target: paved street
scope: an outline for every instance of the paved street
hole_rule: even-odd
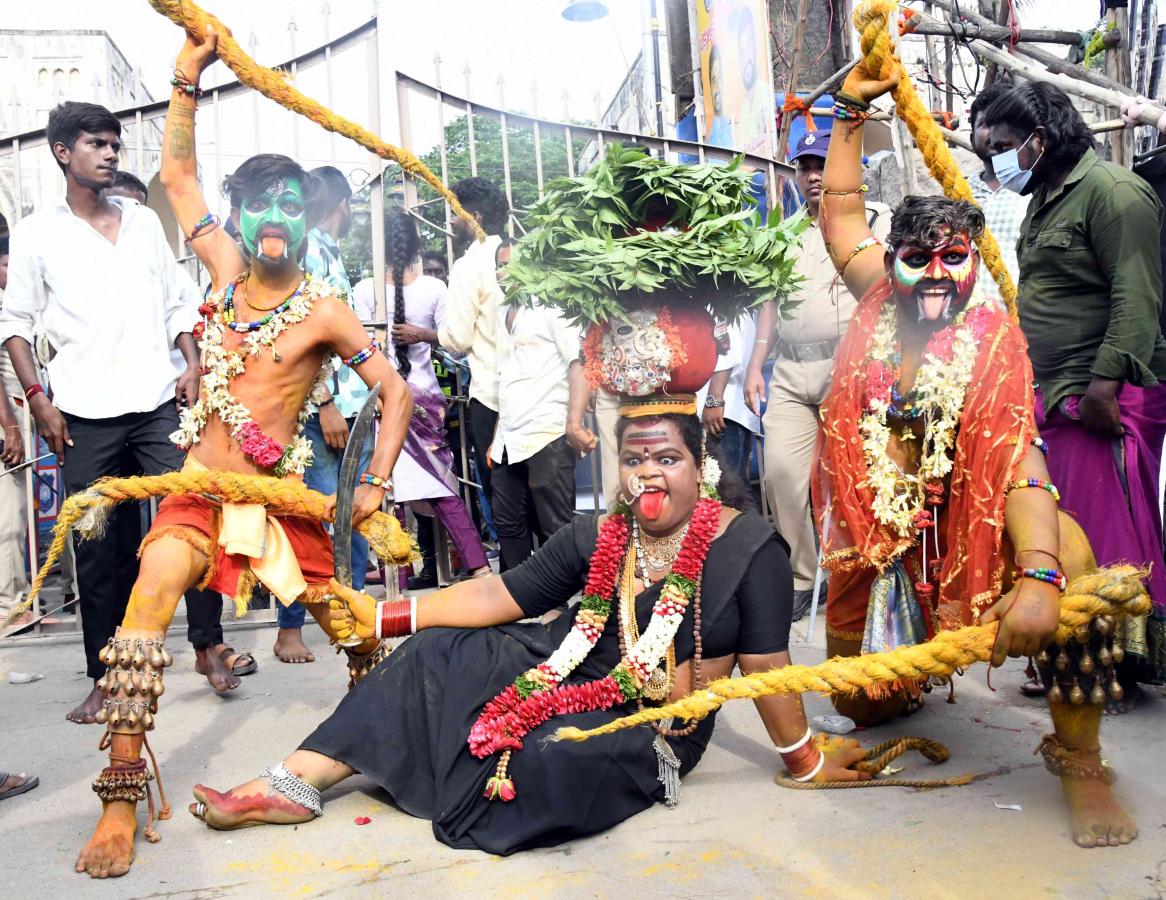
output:
[[[897,788],[794,793],[771,783],[777,760],[751,704],[735,703],[722,712],[711,747],[697,770],[686,779],[680,809],[654,808],[601,836],[506,859],[447,848],[434,840],[428,824],[386,806],[384,792],[359,776],[326,796],[326,816],[306,826],[212,833],[185,811],[192,784],[202,780],[225,790],[282,757],[324,717],[344,689],[345,669],[314,627],[306,633],[320,660],[312,665],[282,665],[270,654],[273,626],[229,634],[236,647],[255,649],[261,667],[231,697],[215,697],[194,670],[190,647],[172,639],[175,659],[152,740],[175,811],[156,845],[138,838],[136,864],[128,877],[101,883],[74,874],[71,866],[99,810],[88,784],[104,764],[97,748],[100,728],[69,725],[63,716],[87,691],[79,642],[0,645],[0,699],[4,734],[0,768],[38,773],[41,787],[0,805],[0,895],[13,899],[75,896],[95,898],[353,896],[647,897],[706,896],[849,897],[988,897],[1153,898],[1166,896],[1166,780],[1162,776],[1166,694],[1157,689],[1135,713],[1105,724],[1103,748],[1120,774],[1118,789],[1138,820],[1142,836],[1128,848],[1081,850],[1071,845],[1058,785],[1031,753],[1048,725],[1042,705],[1019,696],[1023,664],[1013,661],[993,678],[995,694],[986,687],[982,665],[958,681],[955,705],[945,704],[946,691],[933,693],[921,714],[862,736],[869,744],[897,735],[920,735],[944,741],[954,753],[948,765],[930,771],[920,757],[908,756],[903,778],[991,772],[992,776],[968,786],[928,792]],[[805,644],[803,620],[792,652],[799,663],[820,661],[821,650]],[[7,684],[8,670],[44,673],[45,680],[18,686]],[[808,698],[810,715],[829,711],[825,700]],[[357,816],[371,816],[371,825],[354,825]]]

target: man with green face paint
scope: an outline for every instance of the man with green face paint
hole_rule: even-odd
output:
[[[321,383],[321,367],[335,353],[370,387],[379,384],[382,418],[375,449],[353,500],[353,526],[380,508],[412,414],[412,392],[373,343],[355,314],[327,283],[305,275],[300,266],[308,225],[305,200],[309,178],[299,165],[285,156],[266,154],[247,159],[226,182],[232,218],[243,236],[246,258],[210,212],[197,180],[194,132],[199,76],[215,59],[216,36],[210,28],[201,39],[188,38],[177,59],[164,137],[160,177],[181,228],[210,275],[213,294],[200,309],[204,320],[196,327],[203,375],[198,401],[184,413],[172,440],[187,451],[184,472],[213,470],[291,478],[300,476],[311,461],[311,444],[301,435],[310,392]],[[93,784],[104,808],[94,834],[76,861],[76,870],[98,878],[126,874],[133,859],[137,800],[145,796],[149,773],[140,752],[163,690],[162,675],[171,658],[161,646],[182,592],[197,584],[244,599],[258,579],[284,604],[303,600],[331,638],[338,639],[328,606],[333,565],[330,541],[320,520],[270,515],[263,506],[218,503],[196,493],[166,497],[140,550],[140,574],[131,591],[126,616],[101,657],[111,668],[101,682],[109,696],[96,719],[108,727],[102,746],[110,749],[109,765]],[[348,650],[353,678],[362,677],[383,653],[380,640],[372,639]]]
[[[287,178],[277,177],[259,191],[244,196],[239,211],[239,226],[244,245],[249,255],[265,264],[277,264],[290,259],[300,260],[305,249],[306,225],[306,205],[302,179],[292,176]]]

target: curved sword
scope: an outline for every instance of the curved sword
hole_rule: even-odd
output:
[[[333,529],[334,575],[337,581],[348,587],[352,587],[352,521],[354,494],[359,476],[358,470],[364,446],[370,434],[375,416],[380,387],[379,381],[373,388],[358,414],[349,434],[343,455],[337,485],[335,515]]]

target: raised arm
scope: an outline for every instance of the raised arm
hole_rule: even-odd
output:
[[[883,247],[876,242],[867,221],[862,175],[863,122],[859,120],[837,120],[834,127],[823,173],[819,221],[831,259],[852,295],[859,298],[885,275]],[[874,80],[861,61],[848,75],[840,95],[867,104],[897,84],[898,76],[886,81]]]
[[[175,86],[172,91],[164,131],[160,172],[160,179],[183,234],[189,238],[210,210],[198,182],[194,127],[197,99],[180,86]],[[203,227],[191,241],[191,247],[209,271],[213,287],[216,291],[246,268],[246,261],[237,246],[221,227],[207,229]],[[175,62],[176,79],[197,86],[202,73],[215,59],[217,36],[209,25],[205,37],[198,41],[189,34]]]

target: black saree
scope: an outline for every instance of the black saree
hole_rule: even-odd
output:
[[[477,759],[468,750],[466,738],[482,707],[524,671],[548,658],[571,627],[572,616],[564,615],[550,625],[520,623],[485,629],[430,628],[411,638],[356,686],[301,747],[340,760],[382,786],[405,812],[432,820],[435,837],[452,847],[506,855],[520,850],[551,846],[608,829],[663,798],[651,728],[637,728],[581,743],[550,743],[546,739],[560,726],[595,727],[633,710],[632,704],[610,710],[556,717],[529,735],[508,766],[518,794],[512,802],[486,801],[481,794],[498,758]],[[753,513],[736,517],[710,547],[702,578],[702,639],[704,656],[711,659],[736,653],[765,654],[787,649],[793,583],[784,544],[769,525]],[[555,608],[581,589],[597,536],[597,518],[584,516],[559,531],[532,559],[502,576],[510,593],[529,617]],[[620,660],[617,616],[613,614],[591,655],[568,680],[568,684],[602,678]],[[712,734],[715,716],[708,717],[687,737],[668,739],[685,775],[698,763]],[[688,609],[675,641],[677,662],[688,660],[693,654],[692,609]],[[645,629],[660,588],[657,583],[637,596],[637,619]]]

